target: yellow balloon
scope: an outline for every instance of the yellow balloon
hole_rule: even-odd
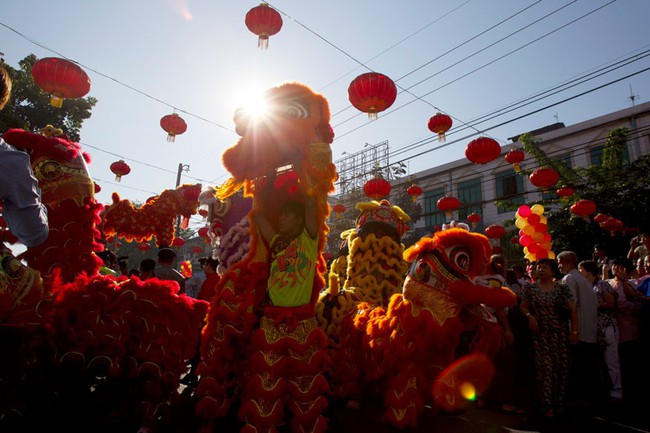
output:
[[[532,212],[541,216],[544,212],[544,210],[545,210],[543,206],[539,204],[536,204],[532,206],[531,209]]]
[[[515,222],[516,227],[519,229],[523,229],[528,224],[525,218],[517,218]]]
[[[527,247],[524,247],[523,250],[524,255],[526,256],[530,255],[530,253]]]
[[[557,258],[556,257],[555,253],[553,251],[549,251],[548,254],[548,258],[553,259]]]
[[[547,224],[547,217],[545,216],[540,216],[540,223],[545,224]]]
[[[527,225],[522,228],[522,229],[525,234],[531,236],[534,232],[535,234],[535,229],[532,225],[528,224]]]
[[[518,210],[517,209],[515,216],[516,219],[522,218],[522,216],[520,215]]]

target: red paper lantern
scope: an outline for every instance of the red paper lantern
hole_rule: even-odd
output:
[[[519,243],[519,236],[513,236],[510,241],[512,245],[518,245]]]
[[[601,225],[608,219],[610,218],[610,216],[605,214],[599,213],[595,216],[594,217],[594,221]]]
[[[61,107],[64,98],[78,98],[82,97],[88,93],[90,89],[90,80],[87,74],[76,64],[62,58],[42,58],[35,62],[32,68],[32,75],[36,84],[44,91],[51,94],[50,105],[57,108]]]
[[[269,37],[275,35],[281,30],[283,23],[281,15],[274,9],[265,3],[261,3],[260,5],[249,10],[245,18],[245,24],[250,31],[258,36],[258,47],[264,50],[268,48]]]
[[[610,231],[610,236],[615,236],[616,232],[623,229],[624,227],[624,223],[619,219],[612,217],[610,217],[600,225],[605,230]]]
[[[168,133],[167,140],[169,142],[175,142],[175,136],[182,134],[187,131],[187,125],[183,118],[181,118],[178,114],[174,113],[173,114],[167,115],[161,118],[160,122],[161,128]]]
[[[506,153],[505,158],[506,162],[512,164],[515,172],[520,172],[520,164],[525,158],[525,153],[521,150],[516,148],[512,148]]]
[[[110,165],[110,169],[116,176],[115,181],[120,182],[121,181],[121,177],[130,173],[131,170],[128,164],[123,160],[120,160],[115,162]]]
[[[572,205],[570,209],[573,214],[580,217],[587,219],[589,215],[593,214],[597,208],[596,204],[592,201],[583,199],[578,201]]]
[[[495,224],[488,226],[485,230],[485,234],[488,238],[493,239],[499,239],[505,235],[505,230],[502,226]]]
[[[416,203],[418,199],[418,198],[422,193],[423,192],[422,188],[415,184],[414,184],[407,188],[407,194],[409,194],[412,198],[413,202]]]
[[[101,190],[101,186],[98,184],[93,182],[94,189],[94,193],[96,194],[100,192]]]
[[[480,221],[481,217],[479,214],[475,213],[472,213],[467,216],[467,220],[471,223],[473,228],[476,228],[478,224]]]
[[[348,94],[351,104],[360,111],[368,113],[369,119],[377,119],[378,113],[387,109],[395,102],[397,94],[397,90],[393,81],[388,77],[382,74],[374,72],[370,72],[358,76],[351,82],[348,88]]]
[[[445,133],[452,127],[453,123],[451,117],[445,114],[439,112],[429,119],[428,126],[429,130],[434,133],[438,134],[438,141],[442,143],[446,141],[446,137]]]
[[[390,183],[386,180],[380,177],[376,177],[367,181],[364,185],[363,189],[365,194],[372,199],[377,200],[387,196],[391,192],[391,187]]]
[[[195,254],[199,254],[203,252],[205,250],[201,247],[199,246],[195,246],[192,248],[192,252]]]
[[[335,204],[332,208],[333,211],[337,214],[337,218],[341,218],[339,217],[345,212],[346,208],[344,205],[340,204]]]
[[[479,137],[469,142],[465,150],[466,158],[470,161],[477,164],[485,164],[498,158],[501,153],[501,147],[497,141],[488,137]]]
[[[541,188],[547,188],[554,185],[558,182],[560,177],[558,172],[552,168],[546,167],[540,167],[533,172],[529,177],[530,182],[534,185]]]
[[[574,190],[572,187],[568,186],[564,186],[559,188],[556,192],[558,196],[562,198],[563,200],[568,201],[569,197],[573,195],[574,194]]]
[[[202,227],[198,229],[197,233],[199,236],[204,238],[208,236],[209,228],[207,227]]]
[[[447,219],[451,219],[454,211],[458,209],[460,205],[460,201],[456,197],[450,196],[444,196],[437,201],[437,206],[440,211],[444,211]]]

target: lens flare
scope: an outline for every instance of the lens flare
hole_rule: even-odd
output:
[[[476,399],[476,390],[472,383],[468,382],[463,382],[465,383],[460,384],[459,390],[461,394],[464,398],[468,400],[473,401]]]

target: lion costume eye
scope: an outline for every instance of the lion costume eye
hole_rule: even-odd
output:
[[[302,118],[306,118],[310,117],[309,104],[304,102],[300,100],[288,100],[280,109],[280,110],[284,116],[298,119]]]
[[[412,273],[411,273],[414,278],[420,281],[427,282],[430,278],[432,272],[430,264],[424,261],[419,261],[414,263]]]
[[[455,247],[451,249],[448,255],[451,263],[453,263],[460,269],[466,271],[470,269],[471,261],[471,256],[468,250],[464,247]]]

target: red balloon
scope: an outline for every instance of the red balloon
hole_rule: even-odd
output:
[[[547,224],[541,223],[537,223],[539,224],[535,224],[534,227],[536,232],[545,233],[547,232],[548,228]]]
[[[535,213],[531,213],[528,217],[527,220],[529,224],[534,226],[535,224],[539,223],[540,219],[540,217],[539,215]]]

